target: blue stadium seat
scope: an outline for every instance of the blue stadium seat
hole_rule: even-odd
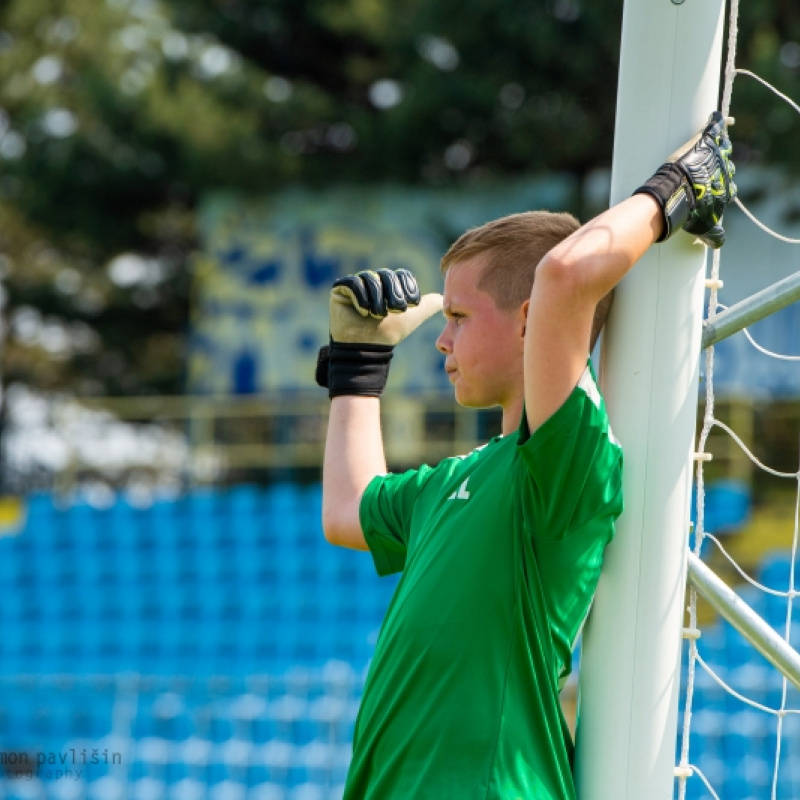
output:
[[[352,734],[352,727],[354,722],[351,703],[345,698],[327,695],[318,698],[311,703],[309,709],[309,715],[317,724],[317,736],[320,740],[328,742],[336,742],[349,741]]]
[[[247,786],[234,780],[227,779],[210,786],[208,794],[209,800],[245,800],[247,793]]]
[[[169,800],[205,800],[206,794],[206,785],[202,782],[190,777],[187,777],[179,781],[169,787],[167,796]]]
[[[150,726],[156,736],[166,741],[174,742],[186,740],[193,733],[193,723],[191,717],[191,712],[182,696],[175,692],[168,691],[157,695],[145,712],[151,716]]]
[[[265,504],[264,491],[261,487],[250,484],[240,484],[229,488],[223,494],[222,501],[224,512],[229,515],[239,515],[247,519],[251,519],[262,512]]]
[[[266,495],[266,512],[264,520],[264,528],[275,536],[278,542],[294,541],[298,538],[302,525],[302,496],[301,491],[296,485],[288,484],[277,484],[269,488]]]
[[[145,774],[153,776],[160,776],[164,771],[166,767],[173,759],[173,746],[170,740],[157,736],[146,736],[137,742],[134,758],[142,764],[146,770]]]
[[[770,694],[771,684],[771,676],[775,674],[775,670],[754,651],[754,657],[742,664],[731,669],[728,673],[728,684],[740,694],[761,704],[766,704]]]
[[[25,508],[28,527],[48,527],[58,511],[54,502],[54,496],[48,492],[35,492],[28,495],[25,500]]]
[[[774,734],[775,720],[765,712],[750,708],[746,708],[729,715],[724,743],[724,750],[728,763],[740,762],[750,755],[763,760],[768,757],[769,745],[768,739]]]
[[[118,778],[107,775],[96,780],[92,780],[86,784],[86,797],[90,800],[126,800],[127,789],[123,781]]]
[[[800,750],[800,715],[794,714],[784,716],[781,744],[781,758],[779,768],[779,777],[777,797],[781,800],[792,800],[800,796],[800,761],[798,761],[797,754]],[[790,708],[798,708],[798,704],[793,703]]]
[[[17,781],[4,781],[8,786],[7,790],[4,794],[4,800],[33,800],[33,798],[39,797],[44,790],[44,785],[39,779],[35,777],[31,779],[24,778]]]
[[[193,541],[189,535],[186,523],[186,515],[180,511],[177,503],[170,501],[159,501],[141,515],[143,526],[151,532],[153,548],[168,547],[180,548]]]
[[[221,493],[210,489],[198,489],[181,499],[177,505],[176,530],[171,536],[176,539],[176,533],[184,542],[189,541],[194,542],[195,546],[206,547],[211,546],[221,537],[226,536],[226,527],[222,511]]]
[[[698,664],[695,671],[695,686],[693,698],[693,708],[699,712],[706,710],[713,712],[725,712],[729,696],[726,690],[722,687]],[[723,680],[727,679],[727,669],[712,663],[711,667]]]
[[[286,791],[280,784],[268,781],[255,786],[250,791],[249,800],[286,800]]]
[[[275,582],[280,570],[276,562],[274,553],[256,544],[252,544],[249,548],[240,547],[230,553],[230,568],[235,578],[235,583],[240,586],[247,587],[248,591],[259,590],[263,591],[271,584]]]
[[[321,534],[322,491],[319,483],[308,487],[302,490],[301,499],[301,506],[304,520],[311,529],[311,533],[316,536],[317,533]]]
[[[704,527],[707,532],[714,534],[724,534],[734,532],[742,528],[747,522],[751,513],[751,495],[749,486],[741,481],[729,480],[718,480],[705,486]],[[691,520],[695,522],[696,512],[695,489],[693,489]]]
[[[104,531],[108,531],[108,525],[103,523],[106,514],[86,503],[79,502],[74,504],[64,512],[61,520],[63,527],[64,544],[70,543],[74,549],[84,551],[98,547],[105,535]]]
[[[724,793],[736,797],[763,797],[768,795],[773,775],[774,766],[772,761],[752,753],[746,753],[742,759],[734,763],[726,762],[728,767],[724,787]],[[742,794],[743,789],[747,794]]]
[[[723,758],[724,753],[724,737],[726,732],[727,716],[723,711],[697,709],[692,715],[691,728],[691,745],[692,759],[703,757]],[[681,732],[679,728],[679,737]]]
[[[737,630],[727,623],[723,623],[723,628],[725,635],[725,645],[724,652],[725,664],[730,668],[739,666],[749,661],[752,657],[754,652],[752,647]]]
[[[5,585],[5,582],[0,582],[0,586],[5,589],[0,607],[0,629],[5,630],[7,626],[16,626],[20,620],[37,616],[38,606],[38,593],[30,589],[13,590]]]
[[[701,755],[697,758],[691,757],[692,763],[698,768],[716,791],[724,794],[725,779],[728,771],[724,760],[710,756]],[[688,780],[686,794],[687,800],[707,800],[710,796],[705,787],[697,775]]]
[[[247,740],[233,737],[219,744],[218,750],[222,762],[226,766],[228,778],[240,783],[246,782],[247,771],[254,758],[255,745]]]
[[[324,786],[308,781],[297,786],[292,789],[288,796],[290,800],[327,800],[326,793]]]
[[[766,557],[762,562],[758,572],[758,581],[769,588],[777,591],[786,592],[789,588],[791,569],[791,553],[787,551],[775,551]],[[800,580],[800,572],[796,576],[796,580]]]
[[[131,800],[162,800],[166,795],[166,785],[163,781],[153,777],[143,777],[134,782],[130,786],[130,794]]]
[[[277,732],[274,719],[269,715],[269,709],[267,701],[263,697],[250,693],[239,696],[232,701],[229,710],[233,723],[233,736],[260,745],[276,736]]]

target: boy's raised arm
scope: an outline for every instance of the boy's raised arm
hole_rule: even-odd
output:
[[[331,400],[323,466],[323,490],[322,521],[326,539],[333,544],[356,549],[368,550],[361,528],[359,512],[362,495],[372,478],[387,471],[380,426],[380,400],[375,397],[341,396]]]
[[[442,295],[430,294],[421,297],[416,281],[409,271],[402,269],[394,271],[383,269],[376,272],[367,271],[337,279],[331,292],[330,305],[330,345],[321,351],[316,381],[330,390],[331,404],[323,467],[323,528],[328,541],[345,547],[367,549],[360,521],[360,504],[364,491],[372,478],[387,472],[380,426],[380,397],[386,384],[393,348],[424,321],[441,309]]]
[[[630,197],[592,220],[554,248],[538,266],[529,304],[525,340],[525,404],[529,429],[533,431],[549,418],[565,401],[577,384],[586,366],[594,311],[598,302],[615,287],[654,242],[664,240],[682,228],[712,247],[720,247],[725,240],[720,221],[725,205],[737,194],[733,178],[735,170],[730,158],[731,148],[723,118],[716,111],[699,137],[665,164]]]

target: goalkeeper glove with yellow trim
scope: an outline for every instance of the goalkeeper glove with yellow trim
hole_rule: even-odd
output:
[[[695,235],[707,246],[715,249],[724,245],[725,233],[721,221],[725,206],[736,196],[737,188],[733,181],[735,167],[731,159],[732,148],[723,116],[715,110],[700,134],[673,154],[648,181],[633,193],[645,193],[654,197],[661,207],[664,225],[659,242],[664,241],[679,229]]]

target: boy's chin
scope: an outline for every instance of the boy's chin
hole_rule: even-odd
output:
[[[455,391],[455,399],[458,405],[465,408],[475,409],[477,410],[490,408],[499,405],[497,402],[473,396],[467,391],[465,391],[456,384]]]

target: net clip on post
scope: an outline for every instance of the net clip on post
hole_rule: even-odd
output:
[[[704,282],[707,289],[712,290],[718,290],[722,289],[724,285],[724,281],[717,278],[706,278]]]
[[[713,454],[706,452],[695,452],[693,456],[693,460],[700,462],[709,462],[713,460]]]
[[[701,632],[698,628],[694,627],[686,627],[682,629],[682,634],[683,638],[691,640],[699,640],[701,637]]]
[[[674,768],[674,776],[677,778],[690,778],[695,773],[692,767],[688,765],[683,766],[679,765]]]

